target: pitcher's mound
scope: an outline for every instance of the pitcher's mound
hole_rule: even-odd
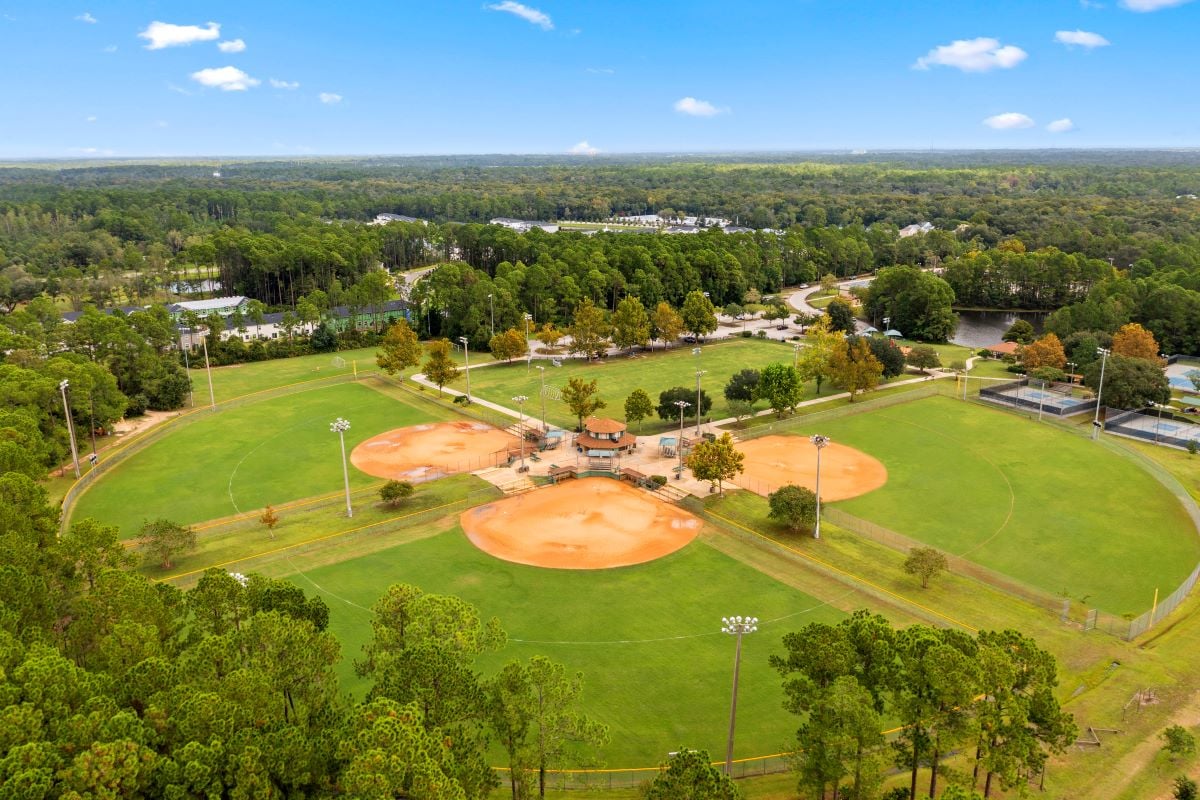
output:
[[[470,541],[485,552],[507,561],[534,566],[565,569],[600,569],[644,563],[676,551],[695,539],[702,521],[685,511],[610,478],[582,478],[505,499],[465,511],[460,521]]]
[[[788,484],[801,486],[815,491],[816,477],[816,449],[806,437],[772,435],[738,443],[737,447],[745,456],[743,474],[734,480],[736,485],[765,496]],[[887,482],[887,470],[881,462],[864,452],[835,442],[825,447],[821,455],[821,502],[847,499],[875,490]]]
[[[506,459],[505,450],[521,445],[518,438],[484,423],[462,421],[458,422],[418,425],[397,429],[372,437],[355,447],[350,458],[355,467],[368,474],[386,479],[420,481],[460,472],[468,472],[493,466]]]

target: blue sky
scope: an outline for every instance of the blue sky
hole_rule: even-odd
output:
[[[1200,30],[1200,0],[788,0],[784,2],[567,2],[563,0],[377,0],[373,2],[180,2],[0,1],[0,158],[134,156],[605,152],[1014,147],[1200,147],[1200,88],[1195,42]]]

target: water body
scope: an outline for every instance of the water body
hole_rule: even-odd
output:
[[[959,320],[957,330],[951,341],[955,344],[976,348],[980,348],[1000,342],[1005,331],[1019,318],[1024,318],[1032,324],[1036,332],[1040,334],[1047,312],[974,311],[957,311]]]

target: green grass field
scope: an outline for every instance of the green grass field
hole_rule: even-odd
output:
[[[761,631],[745,639],[739,697],[739,716],[745,721],[737,734],[737,757],[776,753],[794,733],[798,720],[783,711],[780,679],[767,665],[768,654],[779,651],[781,635],[813,621],[835,622],[841,613],[697,541],[677,553],[644,565],[601,571],[548,570],[502,562],[473,547],[457,526],[441,535],[295,575],[291,579],[307,591],[321,595],[331,607],[331,628],[343,645],[343,659],[339,667],[344,686],[359,695],[367,684],[354,676],[352,663],[370,634],[368,608],[390,584],[409,581],[428,591],[457,595],[476,605],[485,616],[497,616],[511,639],[505,649],[480,661],[487,674],[509,660],[542,654],[584,673],[586,711],[611,726],[612,741],[605,751],[606,761],[613,767],[649,766],[682,745],[706,748],[718,758],[724,751],[734,642],[719,632],[722,615],[757,614]]]
[[[657,405],[659,392],[677,386],[695,387],[695,373],[698,368],[707,371],[702,377],[702,386],[714,402],[708,416],[716,420],[729,416],[723,390],[731,375],[744,368],[760,369],[771,363],[792,363],[794,353],[791,344],[755,339],[737,339],[703,346],[699,357],[693,355],[689,345],[632,357],[622,355],[591,362],[575,359],[564,360],[561,369],[544,362],[546,387],[560,389],[573,377],[597,381],[600,397],[608,403],[600,415],[624,419],[624,401],[633,390],[643,388]],[[530,397],[525,410],[532,417],[540,416],[541,375],[536,367],[528,370],[524,362],[507,365],[499,364],[471,372],[472,394],[509,407],[516,407],[510,398],[522,394]],[[572,429],[576,423],[565,403],[552,397],[546,400],[547,422]],[[642,432],[653,432],[678,426],[678,417],[665,421],[654,417],[643,422]],[[460,377],[453,387],[464,391],[466,382]],[[813,396],[815,388],[807,385],[805,397]]]
[[[349,383],[318,388],[218,412],[182,426],[116,467],[81,497],[73,513],[75,520],[89,516],[120,526],[123,538],[136,536],[144,519],[165,517],[180,523],[193,523],[338,490],[342,480],[337,437],[329,431],[329,422],[341,415],[353,424],[346,436],[347,451],[366,438],[397,427],[454,418],[453,411],[443,411],[423,404],[419,407],[388,396],[360,384]],[[378,480],[350,467],[351,486],[366,486]]]
[[[936,397],[819,424],[820,432],[878,457],[889,470],[889,482],[877,491],[836,505],[848,512],[972,560],[1045,591],[1060,593],[1115,614],[1142,612],[1150,606],[1155,588],[1171,592],[1200,560],[1200,539],[1182,505],[1156,480],[1134,462],[1084,438],[1007,413]]]

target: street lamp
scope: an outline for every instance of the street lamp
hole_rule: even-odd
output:
[[[814,531],[814,539],[820,539],[820,481],[821,451],[832,442],[829,436],[815,434],[810,437],[810,442],[816,447],[817,453],[816,484],[815,494],[816,502],[816,515]]]
[[[1093,423],[1092,440],[1099,439],[1100,426],[1099,417],[1102,399],[1102,394],[1106,363],[1107,356],[1112,353],[1110,349],[1102,348],[1097,348],[1097,354],[1101,355],[1102,359],[1102,365],[1097,393],[1097,403]]]
[[[520,411],[520,420],[521,442],[520,449],[521,465],[520,472],[525,473],[525,462],[524,447],[526,438],[524,431],[524,405],[528,398],[526,395],[519,395],[512,398],[514,402],[518,403]]]
[[[490,293],[488,295],[490,311],[490,336],[495,337],[495,332],[494,303],[493,295],[494,294]]]
[[[758,619],[750,616],[722,617],[722,633],[736,636],[735,658],[733,676],[731,707],[725,766],[725,773],[731,777],[734,735],[736,716],[737,694],[740,665],[740,657],[743,635],[756,632]]]
[[[464,336],[460,336],[458,340],[462,343],[464,350],[464,357],[465,361],[464,372],[466,376],[466,394],[469,403],[471,400],[470,379],[469,366],[469,344],[468,339]]]
[[[683,472],[683,430],[685,409],[691,405],[688,401],[678,400],[673,402],[680,409],[680,428],[679,439],[677,445],[679,460],[679,467],[677,473],[677,480],[681,480]]]
[[[532,315],[526,312],[523,316],[525,323],[525,341],[527,352],[527,376],[529,375],[532,359],[532,348],[530,345],[530,323],[532,319]]]
[[[69,435],[72,456],[75,475],[77,479],[81,477],[81,474],[77,450],[77,446],[73,422],[68,399],[67,392],[69,388],[69,379],[64,379],[60,382],[59,387],[62,397],[65,417]]]
[[[347,516],[352,518],[353,514],[351,500],[344,439],[344,433],[350,429],[350,423],[343,418],[339,417],[330,425],[330,431],[338,433],[341,449]]]
[[[1076,362],[1071,361],[1067,361],[1066,364],[1069,370],[1068,374],[1069,384],[1074,385],[1074,370],[1076,366]]]
[[[541,378],[541,389],[540,393],[541,397],[541,423],[543,433],[547,431],[546,422],[546,399],[545,376],[545,366],[539,364],[537,367],[539,370]]]

